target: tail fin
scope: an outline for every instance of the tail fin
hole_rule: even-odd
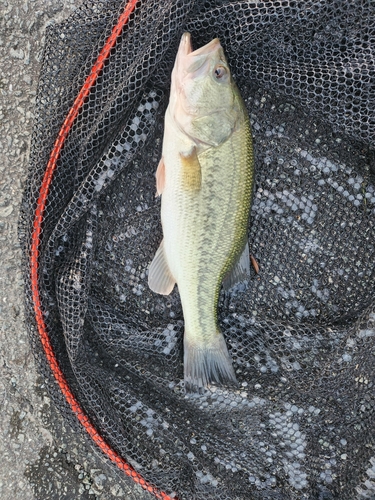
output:
[[[238,384],[224,338],[221,332],[217,332],[212,340],[208,344],[192,342],[190,336],[185,331],[184,342],[184,374],[185,388],[187,392],[200,392],[211,383],[234,385]]]

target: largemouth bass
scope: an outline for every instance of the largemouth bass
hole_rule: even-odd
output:
[[[197,50],[192,50],[190,34],[185,32],[181,40],[172,74],[170,98],[166,112],[162,154],[156,173],[157,194],[162,195],[161,212],[163,239],[150,266],[148,280],[150,289],[158,293],[169,295],[177,282],[182,305],[185,325],[184,340],[184,378],[186,391],[199,391],[210,383],[235,384],[236,378],[226,344],[217,319],[219,293],[222,283],[227,289],[250,273],[249,251],[247,240],[248,223],[253,187],[253,159],[252,142],[248,114],[238,89],[233,80],[220,42],[217,38]]]

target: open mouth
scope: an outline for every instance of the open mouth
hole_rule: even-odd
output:
[[[220,47],[220,39],[216,38],[212,40],[207,44],[199,48],[194,51],[193,50],[190,33],[184,33],[181,40],[179,52],[180,51],[185,55],[190,55],[197,56],[206,55],[216,50]]]
[[[221,45],[220,46],[220,41],[217,37],[205,45],[190,53],[195,56],[206,55],[217,50]],[[191,46],[191,42],[190,40],[190,44]]]
[[[187,73],[194,73],[196,77],[205,72],[206,64],[208,60],[208,56],[222,48],[218,38],[213,39],[207,44],[199,48],[194,51],[192,46],[190,33],[185,33],[182,37],[180,45],[179,52],[180,57],[189,57],[184,64]],[[190,64],[186,65],[188,60]],[[198,72],[200,74],[195,74]]]

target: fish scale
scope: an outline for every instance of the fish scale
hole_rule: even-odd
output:
[[[238,90],[230,75],[221,46],[217,39],[206,46],[194,52],[189,51],[187,35],[183,35],[172,76],[172,87],[170,101],[166,113],[162,157],[157,174],[162,197],[161,214],[164,239],[150,267],[149,278],[150,288],[157,292],[168,294],[177,282],[185,320],[184,347],[184,369],[185,387],[194,392],[211,383],[235,383],[236,379],[229,354],[217,320],[219,291],[223,280],[233,269],[237,272],[235,282],[244,278],[244,273],[237,270],[238,262],[243,252],[247,270],[249,259],[247,240],[248,223],[253,184],[253,157],[250,124],[246,109]],[[215,80],[217,71],[227,79],[223,82]],[[194,106],[189,101],[191,95]]]

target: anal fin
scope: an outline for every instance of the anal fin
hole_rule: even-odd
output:
[[[247,241],[244,249],[240,257],[231,270],[227,274],[224,278],[223,282],[223,286],[226,291],[236,284],[248,278],[250,274],[250,259],[249,246]]]
[[[164,295],[169,295],[172,291],[176,282],[171,273],[165,258],[163,240],[160,245],[149,268],[148,281],[149,286],[151,290],[157,293]]]

